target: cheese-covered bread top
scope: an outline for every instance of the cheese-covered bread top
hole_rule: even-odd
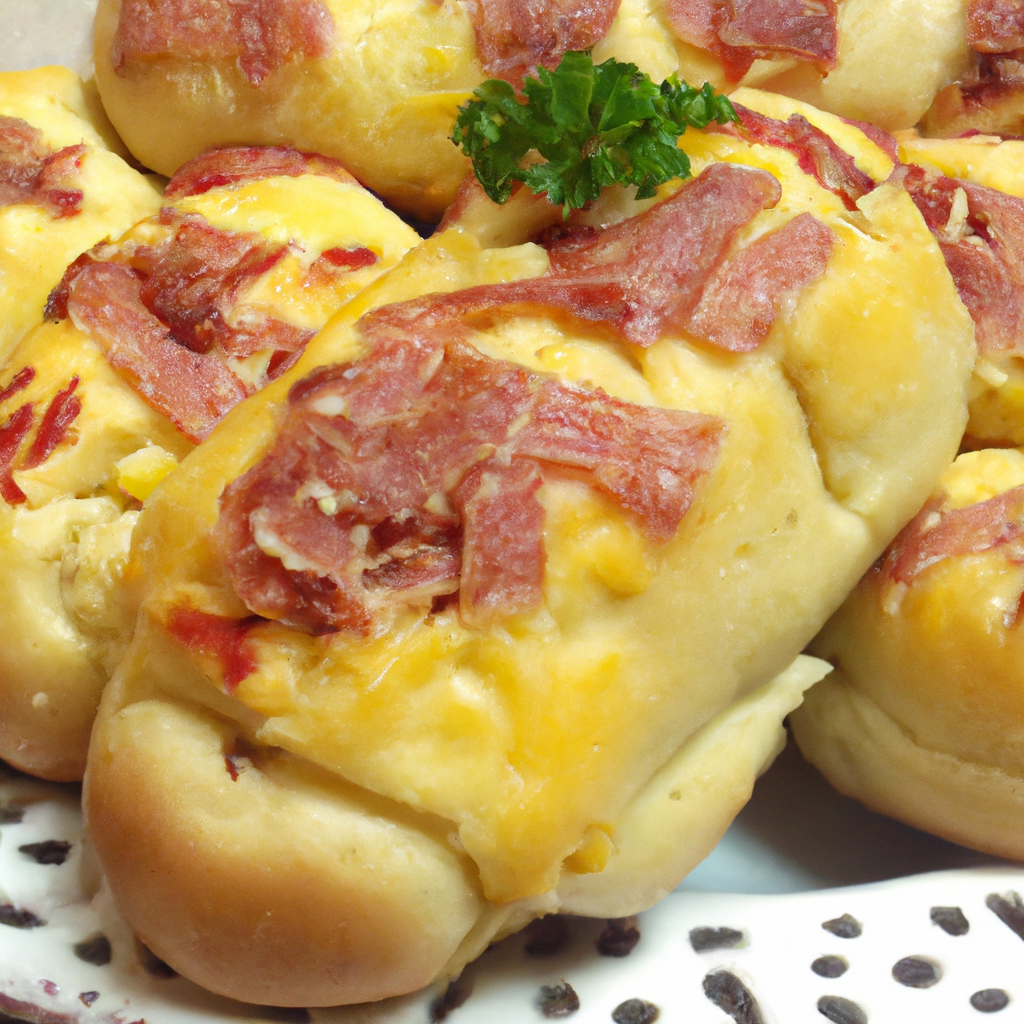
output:
[[[129,148],[143,164],[167,174],[204,147],[229,143],[291,144],[334,155],[389,202],[426,220],[437,220],[467,170],[465,160],[449,139],[458,107],[485,78],[503,78],[517,85],[536,64],[553,68],[566,50],[592,50],[595,63],[611,57],[633,62],[657,82],[674,74],[694,84],[763,86],[890,130],[914,126],[939,90],[971,66],[965,31],[965,0],[829,0],[813,4],[752,0],[726,5],[680,0],[536,0],[532,3],[393,0],[243,0],[215,5],[179,0],[154,5],[140,0],[100,0],[96,30],[96,75],[106,108]]]
[[[811,647],[836,666],[835,672],[809,695],[807,703],[791,719],[801,749],[839,789],[881,811],[962,844],[1014,859],[1024,858],[1024,795],[1019,782],[1024,764],[1024,681],[1020,612],[1024,581],[1021,547],[1024,534],[1024,454],[1018,449],[988,449],[962,454],[943,476],[938,489],[842,606]]]
[[[619,829],[647,784],[711,721],[780,673],[926,495],[955,452],[965,418],[965,386],[974,357],[973,326],[950,281],[937,245],[905,191],[886,181],[893,162],[857,128],[795,102],[745,90],[741,126],[683,138],[697,175],[629,213],[603,205],[564,225],[558,208],[540,217],[528,196],[504,213],[521,219],[518,232],[467,199],[442,230],[342,310],[287,375],[232,412],[190,460],[164,481],[142,514],[129,571],[142,608],[134,643],[105,699],[90,755],[87,803],[91,831],[121,910],[162,957],[205,985],[248,998],[330,1003],[382,997],[459,967],[503,927],[566,901],[591,913],[639,909],[667,884],[642,880],[657,867],[616,871]],[[247,783],[284,808],[295,785],[364,810],[341,831],[348,854],[283,867],[285,842],[266,860],[246,840],[243,858],[275,880],[273,891],[238,891],[211,906],[207,891],[154,850],[160,868],[140,855],[124,792],[128,779],[147,773],[150,811],[219,878],[227,818],[248,804],[232,786],[240,757],[253,769]],[[220,793],[218,809],[195,815],[185,807],[187,764],[153,765],[148,736],[175,723],[203,744],[202,783]],[[387,943],[374,938],[358,950],[320,921],[304,890],[396,923]],[[423,899],[404,904],[365,877],[370,864],[408,889],[419,872]],[[378,852],[380,822],[392,821],[412,845]],[[442,889],[457,909],[442,934],[428,907]],[[289,973],[269,968],[277,949],[291,949]],[[636,810],[637,836],[647,835],[657,814]],[[775,738],[781,701],[757,730]],[[681,836],[694,819],[666,814]],[[397,962],[390,943],[401,933],[406,956]]]
[[[235,149],[204,154],[171,179],[160,213],[140,221],[115,243],[102,243],[74,262],[46,306],[49,319],[26,336],[0,372],[0,591],[0,622],[8,639],[0,653],[0,756],[26,771],[57,779],[80,779],[93,714],[125,626],[116,611],[116,593],[139,504],[233,405],[281,373],[337,307],[394,264],[419,237],[333,161],[288,150]]]
[[[950,140],[925,139],[910,131],[899,135],[900,158],[914,167],[900,171],[905,185],[937,239],[959,294],[975,321],[979,357],[972,382],[967,445],[977,447],[989,444],[1024,444],[1024,170],[1024,142],[980,135]]]
[[[44,67],[30,72],[0,72],[0,360],[4,359],[27,331],[42,322],[44,302],[70,262],[96,243],[119,235],[137,221],[155,212],[160,203],[158,187],[121,159],[127,155],[102,111],[94,85],[84,85],[74,73],[61,67]]]

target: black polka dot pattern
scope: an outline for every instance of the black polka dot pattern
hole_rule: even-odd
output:
[[[704,993],[712,1003],[727,1013],[736,1024],[764,1024],[764,1018],[754,996],[738,977],[731,972],[723,969],[709,973],[703,980]]]
[[[823,929],[840,938],[850,939],[859,937],[862,933],[862,924],[850,914],[846,913],[839,917],[825,921],[820,925]]]
[[[910,956],[901,959],[892,967],[892,976],[896,981],[905,986],[915,988],[927,988],[937,983],[941,977],[941,969],[933,961],[919,957]]]
[[[639,998],[631,998],[619,1004],[611,1013],[611,1018],[615,1024],[651,1024],[659,1018],[660,1010],[656,1005]]]
[[[931,907],[930,915],[931,921],[948,934],[957,937],[968,934],[970,925],[961,908],[956,906],[947,907],[939,906]]]
[[[825,1018],[834,1024],[867,1024],[868,1018],[866,1012],[856,1003],[843,997],[827,995],[820,998],[817,1003],[817,1009]]]
[[[847,961],[841,957],[828,955],[819,957],[811,964],[811,968],[814,973],[822,977],[832,979],[840,977],[847,971],[849,966]]]
[[[976,1010],[983,1013],[992,1013],[1000,1011],[1006,1007],[1010,1001],[1008,994],[1003,989],[991,988],[975,992],[970,998],[970,1005]]]
[[[692,929],[689,933],[690,946],[697,952],[703,952],[722,949],[731,949],[739,947],[744,942],[744,932],[728,927],[713,928],[709,927],[699,927]]]

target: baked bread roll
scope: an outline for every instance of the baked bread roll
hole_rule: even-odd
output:
[[[127,625],[118,612],[116,596],[140,503],[233,404],[278,374],[339,305],[395,263],[419,238],[335,163],[285,150],[233,150],[207,154],[188,165],[169,183],[165,208],[131,228],[118,242],[94,248],[71,267],[47,308],[51,319],[26,335],[0,374],[0,626],[6,639],[0,647],[0,756],[26,772],[57,780],[81,779],[92,720]]]
[[[928,109],[936,92],[971,66],[965,34],[965,0],[826,0],[821,4],[743,2],[726,25],[719,25],[715,5],[687,0],[536,0],[530,3],[394,0],[242,0],[200,7],[190,0],[100,0],[96,25],[96,73],[106,110],[133,153],[144,164],[166,174],[207,146],[231,143],[289,144],[335,156],[390,204],[433,223],[450,203],[468,164],[448,139],[459,106],[484,79],[498,77],[517,83],[537,63],[553,68],[566,50],[592,49],[595,63],[611,57],[634,62],[657,82],[674,73],[694,84],[710,81],[719,88],[758,84],[889,130],[912,127]]]
[[[25,333],[41,322],[48,293],[57,285],[67,265],[92,245],[117,235],[159,208],[159,191],[154,183],[124,163],[126,153],[101,109],[94,85],[84,85],[74,73],[61,67],[44,67],[30,72],[0,72],[0,360],[4,360]]]
[[[1024,453],[1017,449],[990,449],[962,454],[944,475],[937,490],[810,646],[836,668],[790,719],[801,750],[837,788],[874,809],[961,844],[1017,860],[1024,858],[1024,791],[1020,782],[1024,756],[1024,715],[1020,615],[1024,576],[1021,554]]]
[[[922,130],[928,135],[953,138],[975,131],[1020,136],[1024,131],[1024,12],[1015,0],[968,0],[965,37],[969,47],[969,61],[965,69],[940,91],[922,121]]]
[[[237,998],[281,1005],[328,1005],[381,999],[456,973],[497,936],[558,908],[599,916],[636,913],[662,896],[714,845],[779,744],[782,717],[824,669],[795,656],[928,492],[954,454],[963,425],[974,334],[933,239],[906,193],[885,181],[893,164],[859,129],[795,103],[746,90],[743,127],[685,137],[696,179],[670,184],[626,220],[611,202],[540,236],[530,199],[484,214],[468,199],[440,231],[340,312],[289,373],[231,412],[195,454],[165,480],[141,514],[127,574],[140,611],[133,642],[104,696],[90,748],[84,798],[89,830],[121,913],[158,955],[198,984]],[[810,169],[812,152],[829,154],[828,189]]]
[[[966,446],[1024,444],[1024,142],[979,135],[953,140],[922,139],[911,131],[899,134],[900,159],[916,166],[900,170],[900,176],[939,243],[959,293],[975,322],[979,355],[971,387]]]

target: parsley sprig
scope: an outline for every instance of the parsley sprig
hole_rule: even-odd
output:
[[[476,98],[461,106],[451,138],[470,157],[476,175],[490,199],[501,204],[509,198],[515,181],[523,182],[535,193],[545,193],[552,203],[562,205],[564,214],[597,198],[602,188],[613,183],[637,185],[636,199],[653,197],[657,185],[672,178],[689,176],[691,164],[676,142],[688,126],[704,128],[713,120],[721,124],[739,120],[729,100],[707,84],[698,90],[673,76],[658,86],[635,65],[611,59],[595,66],[588,52],[567,51],[554,71],[540,67],[524,81],[522,97],[505,80],[487,80],[473,92]],[[542,159],[525,160],[533,152]]]

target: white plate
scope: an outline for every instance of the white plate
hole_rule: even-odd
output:
[[[657,1005],[660,1021],[693,1024],[796,1024],[825,1021],[817,1006],[822,997],[843,998],[860,1007],[873,1024],[948,1024],[989,1018],[971,1006],[970,997],[979,990],[1002,989],[1011,1001],[992,1019],[1024,1024],[1024,940],[997,917],[985,900],[1024,892],[1024,868],[995,861],[883,819],[836,795],[790,750],[759,783],[754,797],[716,850],[672,896],[639,919],[640,941],[626,958],[601,956],[594,947],[604,922],[572,921],[567,947],[549,958],[527,955],[522,935],[505,941],[469,969],[474,991],[450,1016],[453,1024],[517,1024],[544,1020],[536,1002],[542,986],[569,982],[581,1001],[572,1022],[608,1024],[617,1005],[634,998]],[[23,807],[22,819],[0,824],[0,906],[30,913],[47,924],[25,929],[0,925],[0,1024],[7,1013],[46,1024],[208,1024],[221,1020],[312,1021],[326,1024],[426,1024],[436,992],[350,1010],[279,1011],[246,1006],[212,996],[181,978],[161,976],[147,968],[129,931],[111,905],[83,834],[76,788],[43,785],[0,768],[0,809]],[[0,70],[20,70],[46,63],[63,63],[83,73],[89,71],[92,0],[0,0]],[[705,995],[705,978],[725,969],[755,998],[760,1016],[720,1007]],[[908,956],[931,962],[942,977],[928,988],[909,987],[893,979],[893,966]],[[690,930],[702,927],[740,932],[738,947],[697,952],[690,941]],[[949,935],[930,920],[934,906],[959,906],[970,925],[966,935]],[[40,864],[20,847],[53,839],[70,844],[64,864]],[[110,941],[110,963],[97,966],[76,955],[75,945],[100,935]],[[861,922],[861,936],[843,939],[821,928],[823,922],[846,914]],[[810,967],[821,956],[842,957],[850,966],[840,978],[823,978]]]
[[[951,1024],[990,1017],[971,1007],[972,994],[996,988],[1010,999],[995,1019],[1024,1023],[1024,907],[1016,933],[989,905],[1013,906],[1024,892],[1024,867],[999,863],[869,813],[835,794],[791,750],[760,782],[754,798],[716,851],[677,892],[635,922],[640,939],[625,958],[602,956],[595,947],[606,922],[570,919],[566,944],[551,956],[529,955],[523,934],[504,941],[469,968],[461,986],[472,993],[449,1017],[453,1024],[533,1024],[544,1019],[538,1006],[542,987],[570,983],[581,1005],[570,1019],[581,1024],[607,1024],[617,1006],[639,998],[660,1008],[659,1021],[693,1024],[795,1024],[824,1021],[818,1002],[824,998],[847,1012],[831,1019],[854,1023],[852,1003],[874,1024]],[[211,1024],[215,1021],[270,1020],[338,1024],[426,1024],[441,992],[433,991],[369,1007],[303,1012],[250,1007],[212,996],[179,977],[170,977],[144,954],[111,905],[83,833],[76,787],[52,786],[7,771],[0,784],[0,860],[0,903],[47,923],[25,928],[0,927],[0,1011],[45,1024],[134,1024]],[[722,980],[721,970],[737,980],[755,1000],[761,1017],[726,1011],[705,995],[706,978]],[[892,971],[908,957],[931,965],[939,979],[924,989],[901,984]],[[690,933],[698,929],[732,929],[734,946],[698,951]],[[933,907],[959,907],[969,926],[965,935],[950,934],[932,920]],[[94,959],[100,934],[110,941],[110,963],[93,965],[75,953],[76,946],[92,940]],[[68,843],[63,864],[39,864],[29,844]],[[849,967],[840,977],[823,977],[811,968],[820,957],[841,958]],[[860,935],[845,938],[822,926],[847,915],[859,924]],[[830,885],[924,870],[929,872],[833,889]],[[711,886],[739,892],[701,891]]]

